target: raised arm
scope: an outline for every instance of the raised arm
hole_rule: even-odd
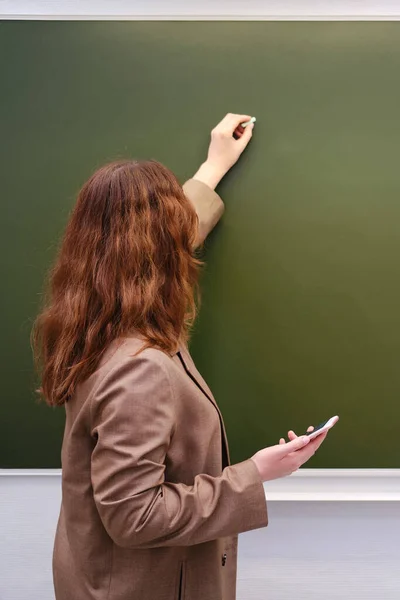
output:
[[[183,188],[186,195],[195,207],[198,217],[198,234],[196,242],[196,246],[201,245],[210,232],[215,226],[221,217],[224,211],[224,203],[218,194],[206,184],[196,178],[192,178],[185,183]]]
[[[221,217],[224,211],[224,204],[218,194],[214,191],[220,181],[237,161],[252,137],[253,123],[243,129],[240,124],[250,119],[250,115],[242,115],[229,113],[224,118],[211,132],[211,139],[207,158],[193,177],[183,185],[184,191],[195,207],[199,220],[199,225],[197,245],[202,243]]]

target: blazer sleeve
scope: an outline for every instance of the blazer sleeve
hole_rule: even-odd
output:
[[[219,195],[204,183],[195,179],[190,179],[183,185],[183,189],[186,195],[194,206],[198,216],[199,225],[196,246],[202,244],[206,237],[215,226],[221,217],[224,211],[224,204]]]
[[[168,448],[175,429],[175,405],[173,391],[165,365],[159,364],[144,354],[125,361],[105,376],[91,400],[92,434],[96,440],[91,462],[91,476],[95,502],[103,525],[114,542],[119,546],[148,548],[167,546],[193,545],[265,526],[268,522],[264,488],[255,464],[251,459],[226,467],[219,478],[202,473],[196,476],[192,485],[168,482],[165,478],[165,465]]]

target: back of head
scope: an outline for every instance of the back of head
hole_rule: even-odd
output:
[[[145,340],[145,346],[153,346],[170,353],[174,352],[182,340],[187,338],[188,329],[195,316],[195,293],[200,262],[193,255],[197,229],[197,218],[194,208],[185,195],[175,176],[164,166],[154,161],[120,161],[101,167],[82,187],[68,223],[57,259],[50,275],[48,296],[45,308],[36,321],[32,336],[37,362],[42,374],[42,393],[49,404],[62,404],[73,394],[77,384],[88,377],[95,370],[104,351],[114,339],[136,333]]]

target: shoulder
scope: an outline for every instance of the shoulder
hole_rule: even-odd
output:
[[[112,372],[135,370],[144,365],[153,365],[156,370],[162,371],[167,370],[172,359],[169,355],[156,348],[150,348],[142,349],[144,343],[142,339],[133,336],[123,338],[113,341],[105,351],[103,356],[95,372],[91,377],[95,380],[102,379]]]
[[[172,357],[166,353],[156,348],[147,348],[142,350],[143,340],[137,337],[127,337],[114,340],[106,350],[97,369],[89,379],[89,388],[93,394],[98,390],[108,388],[117,384],[131,386],[135,384],[146,387],[152,388],[171,385],[171,375],[174,369],[174,363]]]
[[[136,338],[126,338],[115,343],[107,351],[102,362],[97,370],[92,376],[92,381],[86,397],[89,404],[92,423],[103,420],[106,414],[119,415],[119,418],[128,417],[133,409],[136,417],[140,414],[149,416],[148,410],[152,411],[153,416],[161,413],[170,417],[174,414],[175,398],[175,393],[170,374],[170,363],[172,359],[166,354],[154,348],[141,349],[144,343]]]
[[[126,363],[134,365],[141,363],[153,363],[167,369],[172,359],[170,355],[154,347],[150,347],[143,349],[144,343],[143,339],[133,336],[119,339],[112,343],[105,353],[104,360],[100,364],[100,368],[112,368],[117,364]]]

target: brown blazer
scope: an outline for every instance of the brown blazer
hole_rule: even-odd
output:
[[[75,396],[66,404],[66,424],[62,450],[62,504],[56,535],[53,559],[54,582],[57,600],[234,600],[236,584],[237,534],[267,525],[267,511],[263,485],[252,459],[229,466],[229,452],[222,417],[213,395],[196,368],[185,346],[172,357],[151,347],[132,358],[142,342],[133,336],[112,343],[92,377],[79,386]],[[199,214],[199,241],[203,240],[222,214],[223,204],[218,195],[200,182],[191,180],[183,187]]]

